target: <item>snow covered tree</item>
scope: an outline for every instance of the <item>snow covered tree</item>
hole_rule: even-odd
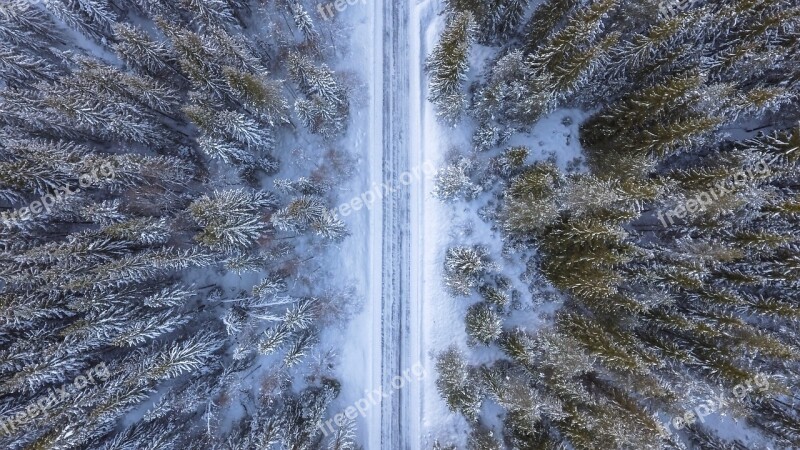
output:
[[[108,6],[102,2],[97,0],[44,0],[45,7],[70,27],[82,33],[88,37],[96,40],[101,41],[111,34],[111,29],[117,20],[116,16]]]
[[[174,72],[173,63],[174,57],[163,43],[154,40],[137,28],[126,24],[118,23],[113,27],[119,42],[114,47],[116,54],[128,64],[139,70],[144,71],[155,76],[164,73]]]
[[[197,241],[212,248],[228,252],[238,249],[245,249],[251,247],[268,229],[267,225],[260,216],[262,210],[276,207],[274,196],[264,192],[249,192],[242,190],[217,191],[211,196],[205,196],[192,203],[189,208],[189,212],[194,220],[202,227],[201,233],[196,236]]]
[[[302,196],[293,200],[284,208],[272,215],[271,220],[272,224],[280,230],[300,232],[310,230],[321,236],[336,241],[346,236],[346,228],[342,221],[331,211],[327,209],[319,199],[309,196]]]
[[[555,104],[566,98],[587,82],[589,73],[602,63],[619,38],[619,34],[613,33],[602,36],[603,21],[617,4],[619,0],[603,0],[595,3],[584,9],[580,9],[571,16],[564,28],[553,33],[529,58],[527,62],[529,68],[535,75],[535,82],[528,88],[535,96],[544,93],[552,97],[550,105],[544,112],[549,112]]]
[[[438,43],[426,60],[426,70],[429,75],[429,100],[438,108],[440,116],[452,123],[460,117],[460,105],[464,104],[466,100],[458,100],[465,95],[461,92],[469,68],[468,61],[469,51],[474,39],[475,31],[475,20],[473,14],[469,12],[463,12],[450,17],[449,22]],[[445,108],[455,108],[455,111],[449,111]]]
[[[298,85],[305,95],[306,99],[298,100],[295,104],[295,109],[306,127],[312,131],[327,137],[331,137],[341,134],[346,128],[349,115],[349,101],[345,91],[336,80],[332,71],[325,65],[318,66],[306,56],[297,52],[289,53],[287,68],[290,78]]]
[[[476,246],[474,247],[453,247],[448,250],[446,255],[444,264],[445,268],[445,283],[454,294],[467,296],[473,288],[478,286],[482,276],[494,267],[485,248]]]
[[[480,384],[477,372],[466,364],[461,353],[456,348],[451,348],[438,356],[436,366],[439,377],[436,382],[437,388],[451,410],[459,412],[472,421],[476,421],[484,396],[482,385]]]
[[[560,210],[556,195],[561,180],[556,168],[550,164],[536,164],[512,180],[507,192],[508,199],[504,216],[504,225],[507,230],[514,233],[524,233],[539,232],[552,223],[558,218]]]
[[[318,35],[311,17],[300,2],[296,1],[287,1],[287,5],[292,15],[296,26],[303,34],[307,40],[313,40],[318,37]]]
[[[502,322],[498,314],[492,308],[489,304],[483,303],[479,303],[470,307],[466,316],[466,329],[468,336],[476,342],[487,345],[499,337],[502,330]]]
[[[530,53],[535,51],[555,29],[568,12],[578,4],[578,0],[549,0],[540,4],[536,9],[526,25],[524,30],[525,52]]]
[[[524,449],[675,448],[690,445],[718,448],[749,444],[728,442],[715,429],[695,425],[671,436],[658,417],[682,417],[686,405],[701,402],[720,384],[727,390],[753,384],[759,373],[795,380],[797,373],[784,365],[798,354],[790,309],[797,257],[791,237],[800,213],[795,197],[798,111],[790,102],[796,83],[796,6],[784,1],[676,2],[598,0],[589,2],[552,0],[539,5],[520,34],[490,33],[496,16],[481,15],[501,2],[446,1],[449,20],[465,12],[476,15],[479,41],[493,43],[481,65],[457,82],[470,85],[468,113],[474,119],[472,167],[445,166],[437,194],[462,198],[461,188],[476,179],[484,196],[464,208],[469,225],[476,211],[492,232],[502,233],[504,265],[524,266],[524,273],[512,283],[497,280],[469,253],[446,249],[443,283],[457,295],[473,295],[476,287],[483,301],[466,310],[467,342],[495,343],[507,358],[479,368],[481,389],[502,409],[502,445]],[[796,421],[785,402],[773,400],[783,389],[772,384],[748,393],[749,400],[723,408],[722,414],[746,418],[762,437],[788,446],[797,445]],[[540,134],[557,117],[545,116],[561,106],[593,111],[578,127],[588,166],[575,159],[564,167],[563,149]],[[473,372],[465,361],[474,358],[446,353],[437,361],[444,372],[446,362],[461,369],[448,371],[450,386],[439,380],[440,393],[451,408],[473,422],[484,418],[473,409],[459,410],[466,401],[457,381]],[[510,288],[520,282],[556,309],[554,327],[533,335],[523,330],[534,326],[524,313],[526,300]],[[497,146],[528,144],[537,138],[544,156],[514,147],[501,154]],[[446,96],[446,115],[464,103]],[[482,429],[475,445],[495,448]],[[504,318],[520,322],[520,328],[508,331]],[[575,134],[570,132],[561,146],[571,147]],[[535,308],[546,321],[551,314]]]
[[[222,71],[226,81],[237,98],[249,109],[272,126],[288,123],[288,104],[283,96],[281,83],[272,81],[229,67],[224,67]]]
[[[280,207],[274,195],[259,189],[279,167],[271,152],[280,147],[283,125],[290,125],[287,88],[265,68],[281,71],[273,54],[306,51],[304,44],[287,43],[270,24],[257,34],[249,19],[270,17],[280,9],[271,4],[256,5],[238,0],[113,0],[47,0],[43,2],[14,1],[0,3],[0,253],[0,447],[138,449],[270,447],[284,442],[291,448],[312,448],[320,443],[315,426],[339,388],[335,380],[300,380],[293,386],[284,380],[307,369],[302,365],[318,343],[320,305],[305,285],[300,243],[273,240],[270,217]],[[323,108],[337,128],[346,125],[349,104],[321,52],[308,59],[318,77],[309,83],[315,94],[336,106]],[[238,394],[237,386],[250,383],[260,357],[280,365],[273,400]],[[347,231],[320,198],[323,212],[311,218],[304,231],[339,240]],[[220,418],[229,412],[233,394],[246,408],[230,430],[220,428]],[[237,293],[225,290],[216,282],[232,272],[243,276]],[[284,332],[270,353],[264,327]],[[335,448],[353,448],[352,436],[343,432]],[[64,386],[63,398],[53,404],[50,398]],[[218,159],[236,166],[234,170],[208,160]],[[148,402],[155,406],[142,417],[141,407]],[[44,405],[34,418],[30,405]]]
[[[507,39],[513,35],[522,19],[528,4],[528,0],[495,0],[487,1],[465,0],[448,0],[446,4],[448,9],[454,13],[470,12],[477,22],[476,35],[481,43],[490,43],[498,40]]]
[[[463,156],[449,165],[441,169],[437,172],[435,180],[436,184],[433,195],[442,200],[451,201],[461,199],[470,199],[475,198],[480,192],[482,188],[471,181],[470,174],[475,171],[473,162]]]
[[[495,439],[492,432],[480,426],[474,427],[469,436],[467,447],[470,450],[501,450],[502,448],[501,444]]]
[[[508,297],[505,292],[497,288],[487,284],[483,284],[485,285],[480,286],[479,291],[484,300],[488,303],[496,306],[501,308],[505,306],[509,301]]]

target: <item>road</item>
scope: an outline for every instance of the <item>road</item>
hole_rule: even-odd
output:
[[[382,347],[381,370],[382,385],[389,388],[397,376],[410,367],[406,345],[409,332],[410,229],[409,225],[410,187],[400,183],[400,175],[409,171],[409,68],[408,41],[409,4],[403,1],[383,2],[381,17],[383,21],[382,138],[382,174],[384,186],[392,187],[392,191],[384,198],[382,212],[382,265],[381,290],[382,328],[381,337]],[[411,450],[411,445],[404,427],[412,420],[408,413],[408,389],[393,390],[393,395],[382,403],[381,414],[381,448],[387,450]]]
[[[379,413],[369,421],[371,428],[367,448],[387,450],[419,450],[422,444],[421,427],[423,385],[435,375],[429,366],[421,338],[423,322],[421,317],[424,275],[421,262],[425,253],[423,204],[430,186],[424,177],[404,184],[401,177],[405,174],[418,172],[427,162],[422,152],[432,143],[423,143],[422,109],[425,104],[423,64],[425,50],[421,38],[433,21],[436,2],[427,0],[386,1],[376,0],[373,4],[374,65],[383,69],[374,74],[372,90],[372,155],[370,159],[371,184],[390,188],[381,202],[382,207],[373,209],[370,221],[371,298],[380,298],[380,307],[374,309],[375,335],[380,335],[380,342],[375,342],[373,353],[375,364],[373,382],[393,394],[384,400]],[[421,363],[426,367],[425,380],[408,381],[399,390],[392,384]]]

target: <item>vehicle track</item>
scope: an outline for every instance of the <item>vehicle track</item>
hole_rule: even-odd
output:
[[[392,2],[377,2],[383,27],[375,32],[381,34],[383,51],[382,104],[382,183],[390,188],[382,201],[381,338],[381,385],[392,392],[391,397],[385,399],[381,406],[381,448],[388,450],[408,450],[415,448],[404,428],[412,419],[409,415],[408,389],[394,389],[391,383],[411,365],[406,347],[409,340],[410,248],[410,187],[401,183],[400,176],[409,171],[409,105],[411,97],[409,93],[409,3],[404,1]]]

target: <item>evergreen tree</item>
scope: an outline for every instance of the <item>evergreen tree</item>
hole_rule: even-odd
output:
[[[455,247],[448,249],[445,259],[445,283],[456,295],[468,295],[472,288],[477,287],[483,275],[489,270],[494,268],[488,255],[488,251],[484,248],[475,246],[477,247]]]
[[[451,348],[437,357],[437,371],[439,375],[436,384],[440,393],[452,411],[457,411],[473,422],[477,420],[479,410],[484,396],[482,387],[479,382],[478,376],[474,369],[470,367],[464,362],[463,357],[458,350]]]
[[[440,117],[448,121],[453,122],[461,116],[461,109],[457,106],[464,104],[466,100],[460,100],[464,95],[461,90],[466,79],[466,74],[469,68],[468,63],[469,51],[473,41],[475,32],[475,22],[473,14],[469,12],[462,12],[450,18],[447,27],[438,43],[426,60],[426,69],[430,77],[429,93],[429,99],[438,108]],[[446,110],[445,108],[456,108],[452,111]]]
[[[250,193],[243,190],[217,191],[213,196],[205,196],[192,203],[189,208],[190,213],[195,221],[202,227],[202,231],[196,238],[199,242],[210,247],[224,251],[231,251],[250,247],[267,231],[267,227],[260,217],[259,212],[265,208],[273,208],[275,204],[274,197],[264,192]]]
[[[491,232],[501,231],[504,263],[525,271],[512,283],[490,276],[493,270],[466,247],[453,244],[445,251],[444,285],[457,295],[471,295],[475,286],[483,300],[465,313],[468,342],[495,342],[509,360],[495,360],[479,369],[481,389],[501,408],[503,445],[523,449],[667,448],[748,446],[753,442],[727,442],[718,430],[699,422],[671,435],[659,418],[685,416],[687,404],[700,404],[719,388],[727,391],[753,385],[760,375],[796,380],[797,338],[790,309],[797,275],[793,234],[798,213],[796,198],[797,129],[784,129],[797,119],[797,110],[789,104],[796,78],[795,6],[783,1],[685,2],[608,2],[549,1],[538,7],[519,36],[495,33],[492,11],[500,2],[447,1],[450,21],[466,12],[476,15],[478,41],[494,44],[481,66],[457,81],[455,92],[470,82],[473,143],[476,151],[469,159],[450,158],[437,184],[437,196],[464,199],[469,220],[475,211]],[[722,406],[717,413],[747,420],[762,438],[790,447],[797,444],[796,416],[781,398],[787,391],[782,382],[747,391],[746,400]],[[546,115],[562,106],[591,112],[578,128],[589,167],[576,160],[563,165],[563,153],[554,147],[551,161],[516,146],[500,154],[498,145],[534,141],[554,125]],[[458,381],[474,373],[463,357],[449,350],[438,359],[440,394],[454,412],[470,401]],[[544,330],[525,313],[528,299],[509,288],[527,283],[540,319],[549,320],[539,301],[555,311],[555,327]],[[472,444],[494,448],[486,430],[476,426]],[[460,103],[452,94],[442,111],[453,116]],[[460,413],[474,423],[486,418],[468,408]],[[466,195],[475,179],[481,191],[478,201]],[[437,94],[435,73],[431,73],[430,96]],[[541,139],[544,156],[554,143]],[[564,133],[569,147],[575,136]]]
[[[285,381],[307,369],[303,364],[318,344],[319,327],[341,319],[326,317],[312,291],[299,254],[304,245],[274,239],[271,218],[280,207],[274,195],[254,189],[280,168],[272,154],[289,119],[287,88],[265,68],[285,69],[275,65],[273,51],[300,52],[305,44],[288,44],[270,24],[257,33],[248,18],[272,17],[275,5],[249,5],[242,1],[84,0],[48,0],[41,2],[3,2],[0,6],[0,210],[0,446],[4,448],[103,448],[107,449],[264,448],[284,442],[288,448],[315,448],[320,443],[316,427],[339,388],[334,380],[301,379],[293,386]],[[329,120],[344,130],[349,110],[345,92],[319,52],[308,59],[318,77],[310,83],[313,95],[324,99]],[[280,381],[268,396],[239,395],[238,385],[251,385],[260,358],[271,358]],[[302,232],[339,240],[347,231],[319,197],[322,213],[312,217]],[[216,283],[230,272],[242,275],[238,292],[226,291]],[[234,394],[244,407],[227,430],[220,421],[239,405],[230,405]],[[199,151],[237,166],[238,174],[199,156]],[[353,448],[351,435],[343,433],[337,448]],[[265,328],[278,331],[272,351]],[[331,183],[314,195],[323,196],[334,187]],[[50,400],[64,387],[63,398]],[[313,174],[295,185],[307,185]],[[313,236],[290,237],[314,241]]]
[[[488,304],[481,303],[471,306],[467,313],[466,318],[466,329],[467,333],[475,342],[482,343],[487,345],[499,337],[502,330],[502,323],[499,316],[492,309]]]
[[[506,39],[512,36],[523,17],[528,3],[528,0],[495,0],[482,2],[473,0],[448,0],[446,4],[448,9],[454,13],[470,12],[477,22],[477,36],[482,43],[490,43],[499,39]]]

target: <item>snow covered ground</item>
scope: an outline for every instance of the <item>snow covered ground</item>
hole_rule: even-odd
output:
[[[375,203],[372,207],[355,211],[343,218],[352,234],[342,242],[334,268],[337,277],[352,280],[363,303],[362,311],[343,329],[329,330],[322,340],[334,348],[342,348],[336,376],[342,381],[342,392],[329,409],[330,417],[343,412],[380,386],[379,372],[380,346],[380,305],[374,292],[375,268],[380,268],[380,254],[373,251],[376,247],[374,228],[380,229],[380,203]],[[344,29],[349,41],[339,46],[344,54],[338,61],[345,70],[354,70],[361,84],[355,94],[369,103],[365,107],[355,108],[348,134],[340,143],[343,148],[357,157],[357,169],[354,177],[342,186],[337,205],[347,203],[368,191],[380,172],[380,116],[375,112],[380,110],[380,65],[376,61],[376,45],[372,38],[380,29],[379,15],[375,13],[381,4],[372,2],[363,4],[359,2],[334,17]],[[369,448],[379,448],[380,430],[380,408],[372,407],[356,417],[357,441]]]
[[[343,330],[333,331],[324,340],[342,348],[338,376],[343,380],[343,392],[332,406],[329,416],[346,410],[378,389],[391,394],[380,407],[371,406],[357,418],[358,440],[368,449],[393,448],[429,449],[436,440],[464,447],[469,426],[461,416],[450,412],[436,389],[435,355],[453,344],[465,349],[467,340],[463,320],[471,300],[454,298],[444,290],[441,276],[445,249],[454,244],[485,244],[499,260],[501,238],[477,217],[478,202],[447,204],[433,197],[434,178],[422,176],[407,186],[408,192],[402,190],[344,218],[353,235],[343,242],[337,272],[352,279],[365,300],[362,312]],[[468,151],[473,128],[469,123],[453,131],[438,123],[432,104],[428,102],[424,62],[444,26],[441,0],[417,0],[408,11],[407,43],[386,43],[386,37],[402,38],[402,31],[386,32],[392,16],[381,1],[348,9],[336,19],[348,22],[349,53],[343,60],[343,67],[353,68],[352,61],[360,61],[358,73],[369,93],[369,107],[354,117],[348,137],[342,143],[359,156],[359,175],[348,182],[340,195],[341,204],[379,185],[397,183],[399,172],[432,164],[438,168],[445,163],[445,154],[453,147]],[[576,130],[586,113],[576,110],[559,110],[539,122],[529,133],[515,135],[507,145],[525,145],[531,149],[531,160],[544,160],[556,153],[556,161],[563,168],[581,153]],[[391,117],[404,95],[386,89],[389,64],[401,65],[402,54],[391,54],[404,47],[408,52],[408,139],[406,143],[396,135],[404,117]],[[391,379],[419,363],[424,369],[424,377],[395,390],[390,387]],[[409,237],[408,279],[395,279],[395,253],[403,255],[402,233]],[[385,225],[402,217],[405,194],[410,202],[407,230]],[[473,363],[492,361],[499,356],[495,350],[473,351]],[[532,327],[542,323],[537,310],[514,318]],[[518,281],[521,264],[513,260],[502,268],[516,273],[511,278]],[[407,161],[390,152],[389,143],[408,150]],[[480,48],[473,57],[477,63],[492,55],[492,49]],[[469,237],[458,233],[467,223],[474,231]],[[384,120],[391,121],[395,129],[386,130]],[[561,124],[565,116],[573,119],[569,125]]]
[[[412,192],[411,228],[412,234],[412,260],[418,263],[412,267],[412,315],[416,320],[413,324],[419,332],[411,344],[412,352],[423,361],[427,371],[432,374],[413,394],[414,402],[413,410],[417,412],[418,422],[408,426],[419,438],[419,448],[430,448],[434,440],[441,435],[463,435],[466,428],[463,420],[450,413],[436,390],[435,364],[432,350],[444,348],[453,342],[463,341],[462,315],[454,309],[456,303],[446,300],[450,297],[444,292],[441,277],[442,260],[447,243],[450,226],[447,213],[440,202],[432,198],[433,181],[428,179]],[[412,73],[412,90],[416,95],[416,103],[412,108],[412,148],[416,149],[412,154],[412,164],[428,159],[440,167],[448,144],[443,138],[442,127],[436,120],[432,104],[426,100],[426,82],[423,67],[425,58],[435,44],[439,32],[443,25],[443,17],[436,14],[441,7],[438,1],[426,0],[417,4],[413,10],[411,39],[412,59],[416,64],[416,69]]]
[[[338,338],[345,343],[341,361],[341,376],[346,386],[333,411],[353,405],[376,389],[388,391],[391,378],[420,363],[426,375],[418,382],[409,383],[358,419],[360,441],[368,449],[430,449],[435,441],[464,448],[470,427],[461,416],[450,412],[436,389],[435,356],[451,345],[467,350],[464,316],[475,299],[453,298],[444,288],[441,278],[445,251],[451,245],[484,245],[521,294],[523,307],[506,320],[505,326],[519,326],[532,331],[549,323],[559,302],[538,303],[520,279],[526,264],[514,255],[502,255],[502,237],[478,216],[478,210],[493,195],[488,192],[474,202],[444,203],[433,197],[434,179],[423,177],[398,193],[347,219],[354,236],[343,243],[341,272],[351,274],[366,297],[363,311]],[[370,96],[369,116],[355,121],[353,147],[362,158],[360,167],[368,168],[350,183],[349,193],[356,195],[382,183],[396,181],[399,172],[431,163],[440,168],[445,162],[445,155],[454,148],[469,154],[474,125],[468,122],[452,130],[438,123],[432,104],[428,102],[424,63],[444,26],[441,0],[415,0],[407,13],[407,25],[402,19],[403,9],[392,3],[374,2],[367,8],[350,8],[344,14],[357,21],[352,30],[352,58],[363,61],[361,75],[368,81]],[[577,129],[590,113],[574,109],[560,109],[539,120],[529,131],[514,134],[504,147],[524,146],[530,149],[529,163],[551,159],[564,171],[584,168],[574,164],[582,155]],[[503,356],[497,349],[471,349],[467,354],[473,364],[490,362]],[[477,46],[472,53],[472,67],[483,68],[487,59],[495,57],[495,49]],[[500,423],[492,405],[485,405],[483,419],[499,433]],[[391,72],[406,63],[408,70],[408,87],[404,93],[404,74]],[[408,229],[398,222],[408,213]],[[407,105],[408,137],[403,133]],[[408,149],[407,161],[397,150]],[[471,78],[479,75],[474,69]]]

